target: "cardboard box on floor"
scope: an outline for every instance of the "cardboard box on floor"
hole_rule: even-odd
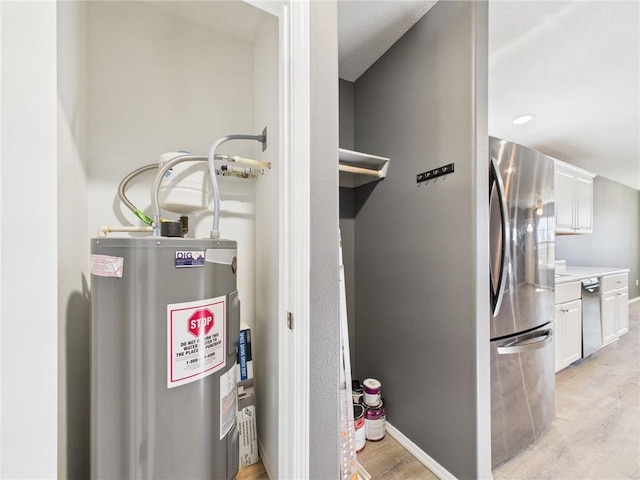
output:
[[[237,417],[239,452],[239,469],[245,468],[258,462],[259,458],[258,454],[257,441],[255,410],[255,405],[252,403],[254,398],[252,395],[244,398],[244,403],[239,398]]]
[[[256,424],[252,353],[251,350],[251,335],[250,328],[242,322],[238,350],[237,369],[238,391],[238,404],[237,419],[239,450],[239,468],[242,469],[258,462],[259,458],[258,454]]]

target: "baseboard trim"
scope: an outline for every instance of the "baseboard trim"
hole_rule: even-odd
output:
[[[628,302],[629,304],[633,303],[638,302],[640,301],[640,296],[629,300]]]
[[[409,439],[396,428],[388,422],[386,424],[386,432],[390,435],[399,443],[421,463],[426,467],[441,480],[454,480],[457,478],[447,470]]]
[[[258,442],[258,451],[260,459],[261,459],[267,473],[269,479],[275,479],[277,478],[274,471],[272,466],[268,458],[261,453],[265,451],[264,450],[260,437],[258,436],[257,440]]]

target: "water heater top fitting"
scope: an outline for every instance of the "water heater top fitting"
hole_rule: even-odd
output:
[[[161,182],[159,190],[159,201],[162,208],[172,212],[184,215],[200,212],[209,209],[210,198],[209,177],[206,163],[198,162],[184,162],[176,165],[166,172]],[[188,152],[168,152],[160,155],[159,168],[175,158],[188,155]]]

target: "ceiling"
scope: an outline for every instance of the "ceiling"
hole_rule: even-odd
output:
[[[591,0],[521,1],[489,0],[489,133],[530,147],[636,189],[640,189],[640,5],[638,0],[616,1],[595,1]],[[340,77],[353,82],[426,12],[434,5],[435,1],[338,0]],[[535,118],[525,125],[513,125],[512,118],[525,113],[535,114]]]

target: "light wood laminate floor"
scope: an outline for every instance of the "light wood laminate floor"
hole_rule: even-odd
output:
[[[245,468],[239,471],[236,477],[236,480],[270,480],[267,473],[261,460],[255,464]]]
[[[372,477],[372,480],[437,480],[438,478],[412,455],[399,444],[394,438],[387,434],[383,440],[378,442],[366,442],[364,450],[357,454],[357,459]]]
[[[640,301],[630,304],[630,331],[619,340],[607,346],[587,359],[565,369],[556,375],[556,417],[549,431],[531,447],[493,472],[494,480],[539,479],[564,479],[589,480],[640,479]],[[358,459],[375,480],[429,480],[438,478],[388,435],[380,442],[368,442],[364,450],[358,454]],[[237,480],[265,480],[269,478],[260,463],[239,472]]]

